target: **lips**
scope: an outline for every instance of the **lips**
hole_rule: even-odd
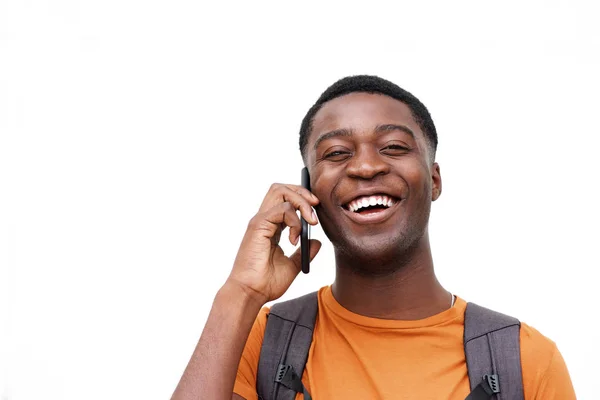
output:
[[[340,196],[341,202],[339,204],[345,209],[350,210],[351,205],[356,210],[357,206],[361,206],[366,207],[367,205],[376,205],[378,204],[386,206],[390,206],[399,201],[404,197],[396,190],[393,190],[394,186],[372,186],[374,187],[355,188],[354,190],[350,189],[346,189],[343,191],[349,194],[346,196]]]
[[[376,224],[381,223],[389,219],[394,214],[401,203],[401,200],[400,200],[393,203],[390,207],[386,208],[374,209],[370,211],[361,213],[352,211],[343,207],[341,207],[343,214],[355,223],[362,225],[367,224]]]
[[[354,222],[360,224],[370,224],[383,222],[389,218],[395,211],[397,206],[402,200],[401,196],[396,194],[391,194],[387,188],[371,188],[354,191],[352,197],[349,196],[347,201],[343,202],[341,206],[344,214]]]
[[[353,212],[360,212],[372,207],[379,208],[388,208],[392,206],[397,200],[393,197],[389,195],[385,194],[374,194],[376,195],[364,196],[360,196],[354,199],[348,203],[344,205],[344,208]]]

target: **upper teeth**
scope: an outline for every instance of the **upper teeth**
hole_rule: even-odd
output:
[[[355,212],[365,207],[378,205],[382,205],[388,207],[392,206],[394,204],[394,200],[390,197],[386,195],[375,195],[371,196],[365,196],[359,197],[348,203],[348,207],[351,211]]]

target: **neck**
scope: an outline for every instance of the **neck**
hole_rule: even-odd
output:
[[[332,289],[333,294],[337,301],[345,308],[357,314],[376,318],[402,320],[413,320],[426,318],[450,308],[452,295],[443,288],[435,276],[432,257],[427,232],[419,241],[415,247],[398,256],[392,258],[387,262],[380,260],[374,261],[358,259],[336,251],[336,277]],[[384,273],[371,273],[367,271],[388,271]]]

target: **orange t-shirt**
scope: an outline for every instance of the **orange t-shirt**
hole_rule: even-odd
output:
[[[301,380],[314,400],[355,399],[438,399],[464,400],[470,392],[470,387],[463,345],[464,317],[466,302],[458,296],[453,307],[436,315],[424,319],[411,321],[370,318],[353,313],[341,306],[333,296],[331,288],[327,286],[319,290],[318,299],[319,310],[307,363]],[[569,400],[576,398],[565,363],[555,344],[530,326],[522,323],[520,331],[521,357],[525,400],[541,399],[546,400],[558,399]],[[234,392],[248,400],[257,400],[256,383],[258,361],[269,309],[265,307],[260,311],[249,336],[238,369]],[[302,399],[304,395],[298,394],[296,400]]]

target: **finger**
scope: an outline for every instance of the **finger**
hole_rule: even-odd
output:
[[[296,234],[298,233],[290,228],[289,233],[289,240],[292,245],[296,246],[300,237],[301,231],[301,227],[300,230],[300,234]]]
[[[319,204],[319,200],[315,195],[305,188],[301,186],[297,185],[275,183],[271,185],[271,186],[262,204],[261,203],[261,208],[268,209],[274,206],[278,203],[281,202],[286,194],[291,192],[297,194],[301,196],[312,206]]]
[[[306,200],[305,196],[297,192],[291,190],[283,191],[284,200],[293,204],[295,208],[299,210],[303,218],[312,225],[316,225],[318,222],[318,220],[310,202]]]
[[[318,224],[317,216],[313,214],[312,206],[317,205],[319,201],[314,194],[301,186],[277,184],[273,184],[262,203],[259,212],[264,212],[283,202],[290,202],[295,208],[299,210],[304,218],[313,225]]]
[[[257,214],[251,221],[252,228],[259,231],[262,231],[264,236],[270,239],[276,237],[286,226],[290,228],[290,235],[299,236],[301,228],[301,223],[293,205],[287,201],[272,208],[266,212]]]
[[[300,185],[286,185],[286,187],[299,194],[306,198],[312,206],[319,204],[319,200],[316,195],[304,187]]]
[[[310,245],[309,256],[309,260],[312,261],[315,257],[321,248],[322,244],[319,240],[313,239],[309,240]],[[298,248],[289,258],[295,265],[298,271],[302,270],[301,269],[301,248]]]

